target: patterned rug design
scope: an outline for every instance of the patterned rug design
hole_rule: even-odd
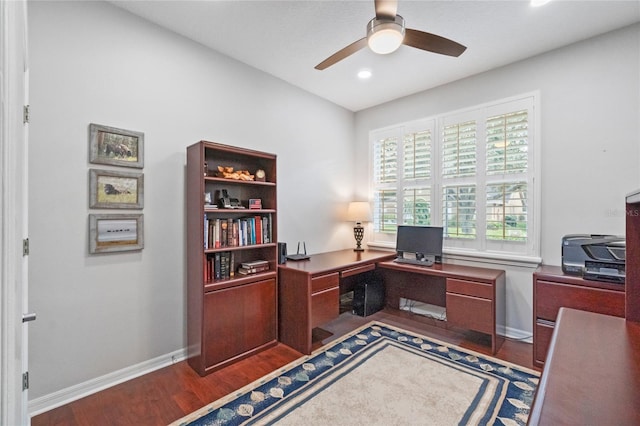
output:
[[[525,425],[539,379],[539,373],[534,371],[378,322],[372,322],[316,351],[173,423],[174,426],[235,425],[374,425]]]

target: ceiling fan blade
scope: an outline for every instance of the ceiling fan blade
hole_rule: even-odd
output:
[[[375,0],[375,11],[377,19],[389,19],[394,20],[397,14],[397,0]]]
[[[367,46],[367,38],[365,37],[351,44],[335,53],[323,61],[319,64],[314,67],[318,70],[323,70]]]
[[[412,29],[406,29],[403,44],[423,50],[445,55],[457,57],[461,55],[466,49],[466,47],[452,40],[434,34]]]

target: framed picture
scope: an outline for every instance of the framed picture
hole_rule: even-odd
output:
[[[144,182],[142,173],[135,173],[106,170],[90,169],[90,208],[140,209],[144,207]]]
[[[96,164],[105,164],[119,166],[138,168],[143,168],[144,140],[144,134],[140,132],[121,129],[90,123],[90,162]]]
[[[89,253],[93,254],[97,253],[118,252],[142,250],[144,245],[143,232],[143,214],[89,214]]]

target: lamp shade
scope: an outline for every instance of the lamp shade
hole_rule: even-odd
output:
[[[361,222],[367,222],[371,220],[371,210],[369,202],[363,201],[358,201],[356,202],[351,202],[349,203],[346,216],[348,221]]]

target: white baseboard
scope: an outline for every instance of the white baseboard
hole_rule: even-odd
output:
[[[153,359],[92,379],[32,400],[29,400],[28,405],[29,416],[31,417],[58,407],[105,389],[181,361],[185,360],[187,356],[187,349],[180,349],[168,354],[162,355]]]
[[[501,334],[508,338],[515,340],[521,341],[527,343],[533,343],[532,336],[533,338],[532,332],[527,332],[522,330],[510,327],[498,327],[498,334]],[[504,333],[501,332],[504,331]]]

